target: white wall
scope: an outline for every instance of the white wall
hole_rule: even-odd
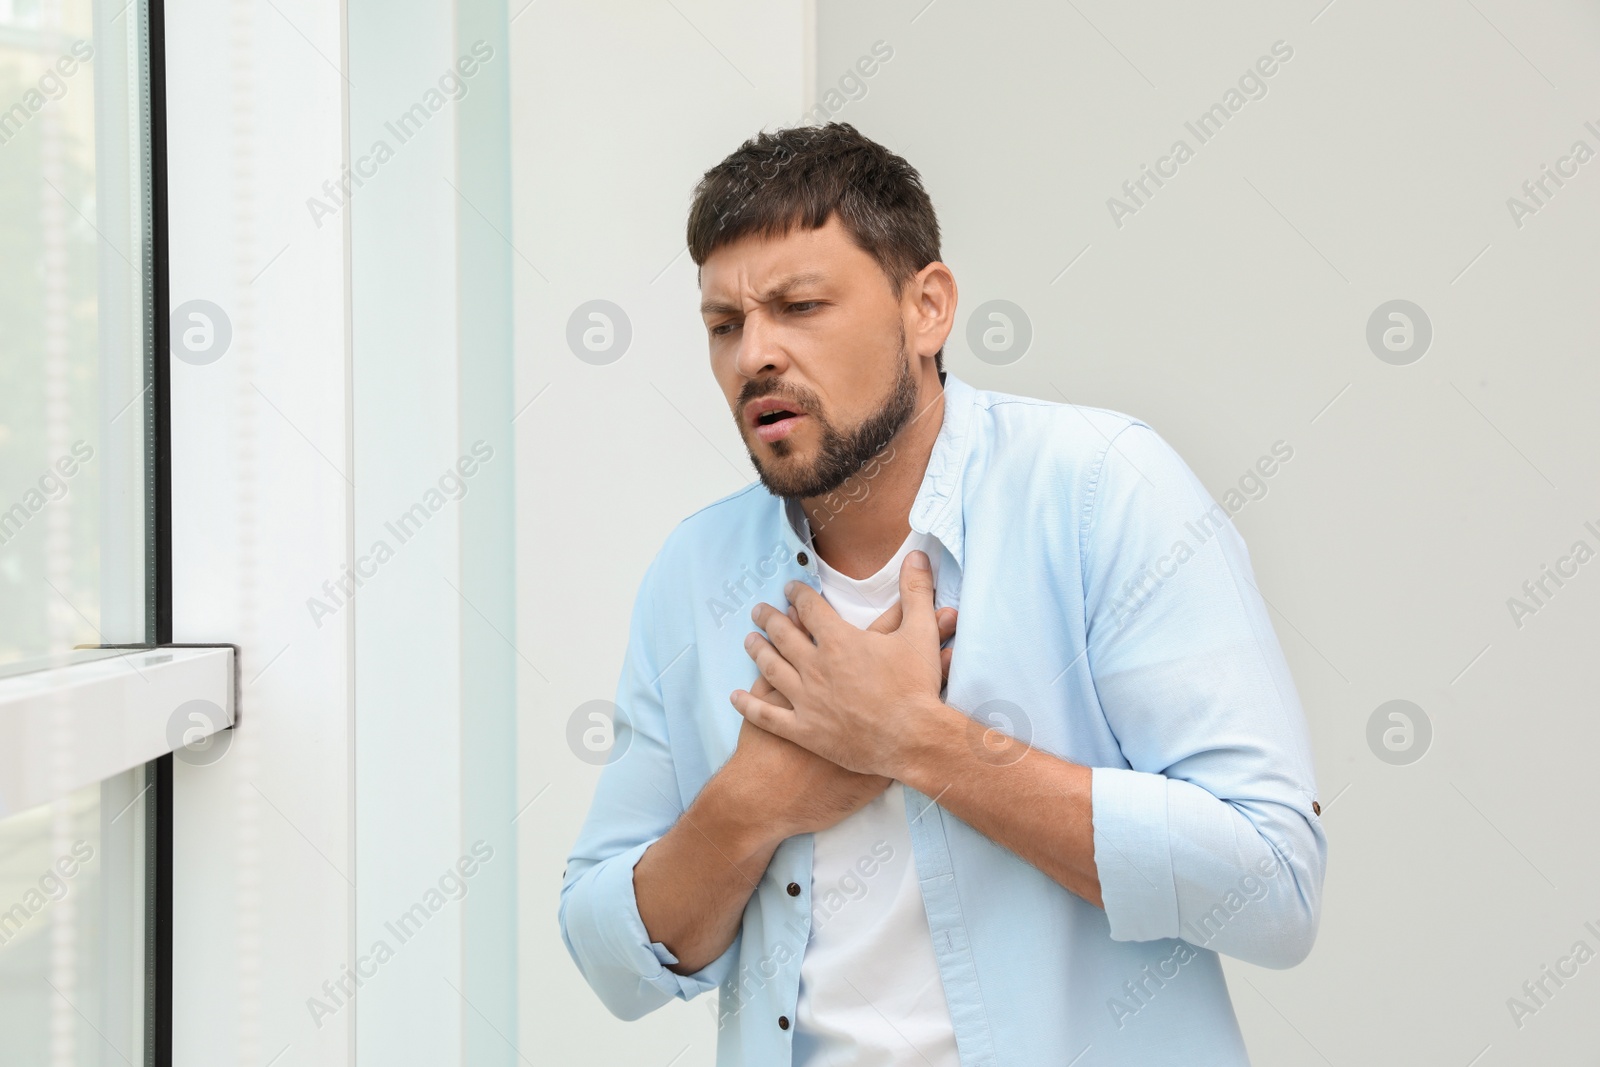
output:
[[[521,820],[521,1032],[539,1035],[541,1053],[552,1062],[706,1065],[714,1062],[714,996],[673,1004],[631,1025],[612,1018],[584,983],[561,942],[556,916],[563,865],[589,803],[598,769],[577,759],[566,744],[567,721],[581,703],[614,695],[632,599],[643,570],[671,527],[691,511],[755,477],[709,371],[685,226],[691,190],[703,172],[761,127],[791,126],[804,108],[802,3],[537,4],[516,16],[512,26],[517,270],[517,385],[518,431],[518,629],[532,666],[521,670],[521,796],[538,799]],[[602,367],[579,360],[566,345],[567,320],[580,305],[598,298],[620,305],[632,325],[632,343],[620,359]]]
[[[556,1062],[674,1063],[714,1060],[713,996],[624,1025],[581,982],[555,922],[562,865],[598,772],[567,748],[567,719],[582,702],[610,696],[643,567],[676,521],[752,480],[721,395],[713,388],[698,320],[683,218],[699,174],[759,128],[788,126],[881,39],[895,52],[838,116],[907,156],[924,173],[963,297],[946,364],[977,385],[1128,410],[1168,437],[1219,497],[1278,439],[1296,455],[1237,516],[1313,724],[1324,817],[1332,839],[1323,929],[1308,963],[1286,973],[1228,964],[1254,1058],[1266,1064],[1414,1060],[1558,1063],[1579,1044],[1593,992],[1576,979],[1519,1030],[1505,1008],[1526,981],[1584,937],[1600,866],[1555,813],[1585,810],[1598,584],[1580,572],[1518,629],[1506,599],[1579,538],[1600,544],[1593,412],[1592,240],[1600,182],[1586,165],[1537,215],[1513,224],[1505,202],[1579,138],[1600,147],[1591,8],[1498,5],[510,4],[514,223],[499,235],[516,282],[516,790],[474,795],[507,723],[471,722],[467,664],[493,641],[448,596],[422,595],[436,572],[492,586],[462,547],[503,520],[464,510],[382,574],[397,585],[316,625],[306,607],[371,536],[372,523],[427,487],[412,477],[453,459],[475,420],[501,416],[461,353],[485,344],[462,304],[493,282],[495,243],[425,168],[449,174],[449,145],[424,141],[319,228],[306,206],[347,163],[348,115],[377,115],[458,52],[472,9],[417,6],[406,25],[321,2],[170,3],[173,301],[211,299],[231,318],[234,347],[206,366],[174,363],[176,638],[243,646],[243,723],[221,760],[178,767],[178,1064],[355,1061],[354,1009],[317,1026],[306,1002],[368,946],[371,923],[424,887],[412,877],[469,842],[485,815],[512,798],[518,820],[516,1024],[496,1044],[441,979],[490,982],[473,939],[510,927],[430,927],[430,938],[362,993],[364,1054],[394,1051],[409,1022],[441,1063],[511,1042]],[[1105,205],[1278,39],[1295,54],[1190,162],[1118,227]],[[370,276],[364,332],[350,216],[387,209],[403,228],[410,189],[429,222],[392,244],[425,262]],[[1426,309],[1436,332],[1419,361],[1397,367],[1374,357],[1367,318],[1385,300]],[[1367,723],[1386,700],[1414,700],[1435,731],[1426,757],[1408,767],[1375,756]],[[1000,365],[967,347],[969,315],[992,299],[1023,307],[1034,341],[1022,359]],[[597,298],[623,308],[632,342],[603,366],[577,359],[566,324]],[[394,69],[352,78],[355,29],[397,33]],[[385,657],[444,688],[355,687]],[[416,730],[383,718],[385,698],[406,702]],[[414,242],[446,234],[430,268]]]
[[[945,227],[945,252],[962,292],[948,366],[983,387],[1130,411],[1169,439],[1219,499],[1279,439],[1295,453],[1236,516],[1310,718],[1330,856],[1320,940],[1307,963],[1285,972],[1226,962],[1233,999],[1257,1064],[1424,1062],[1560,1063],[1591,1049],[1600,976],[1583,974],[1518,1029],[1505,1002],[1582,938],[1600,948],[1583,921],[1599,922],[1600,853],[1575,845],[1571,819],[1588,808],[1600,728],[1592,714],[1600,575],[1581,572],[1518,630],[1505,602],[1580,538],[1600,549],[1597,452],[1593,234],[1600,219],[1600,163],[1590,162],[1519,230],[1505,201],[1580,138],[1600,151],[1600,82],[1591,59],[1600,19],[1592,5],[1315,2],[1303,5],[847,3],[821,2],[817,74],[826,86],[881,37],[896,53],[841,116],[904,155],[923,173]],[[1394,297],[1420,304],[1434,325],[1432,348],[1410,366],[1380,362],[1364,339],[1370,313]],[[1421,706],[1435,732],[1427,756],[1407,767],[1384,764],[1367,745],[1368,720],[1382,703],[1399,698]],[[965,339],[970,315],[993,298],[1020,304],[1033,325],[1032,348],[1005,366],[979,360]],[[1184,129],[1280,39],[1294,52],[1208,144]],[[1134,215],[1115,225],[1106,201],[1183,136],[1197,151]]]

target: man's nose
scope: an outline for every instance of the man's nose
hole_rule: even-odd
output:
[[[775,326],[761,309],[756,309],[746,315],[741,328],[737,364],[741,374],[751,379],[764,371],[783,372],[787,367],[787,358],[781,347],[779,333]]]

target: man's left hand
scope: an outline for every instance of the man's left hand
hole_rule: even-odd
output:
[[[886,634],[858,628],[843,620],[818,592],[803,582],[791,581],[785,588],[800,622],[769,604],[758,603],[751,616],[767,635],[752,631],[745,646],[764,678],[789,701],[790,709],[738,689],[729,696],[736,709],[751,723],[858,773],[897,777],[921,728],[937,716],[942,677],[939,625],[934,609],[934,581],[921,550],[908,554],[899,575],[901,623]]]

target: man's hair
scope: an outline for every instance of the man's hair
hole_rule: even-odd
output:
[[[898,301],[908,280],[926,265],[941,258],[938,219],[917,171],[905,159],[864,136],[848,123],[831,122],[759,133],[705,173],[696,188],[687,223],[687,244],[698,270],[716,249],[750,235],[781,238],[797,225],[817,230],[835,213],[856,244],[875,259],[885,273]],[[943,348],[936,355],[937,370],[943,371]]]

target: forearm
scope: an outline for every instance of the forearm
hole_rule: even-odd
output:
[[[634,869],[633,879],[638,911],[652,940],[663,944],[680,961],[668,969],[682,975],[692,974],[719,957],[737,936],[744,909],[782,838],[750,817],[750,807],[741,801],[735,780],[725,770],[714,776],[672,828],[644,852]]]
[[[1103,908],[1099,877],[1095,863],[1090,768],[1060,759],[993,730],[982,734],[969,717],[939,702],[921,717],[896,777],[931,798],[974,829],[1007,848],[1082,899]]]

